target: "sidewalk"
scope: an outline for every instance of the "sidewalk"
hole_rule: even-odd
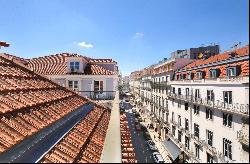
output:
[[[158,139],[158,133],[151,129],[148,129],[148,131],[152,139],[155,143],[157,148],[158,148],[159,152],[162,156],[166,164],[167,163],[172,163],[172,162],[169,158],[169,154],[165,148],[164,147],[161,140]],[[149,123],[150,125],[150,121],[147,117],[146,119],[146,116],[141,113],[140,113],[143,120],[144,120],[143,123],[147,126]],[[139,111],[138,107],[136,110],[139,112]]]

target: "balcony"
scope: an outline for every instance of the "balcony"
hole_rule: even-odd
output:
[[[238,104],[240,103],[228,104],[223,102],[219,100],[215,101],[212,101],[206,98],[200,98],[189,95],[179,95],[172,93],[167,93],[168,96],[172,98],[181,100],[185,101],[199,105],[203,105],[204,106],[213,108],[218,109],[235,113],[247,116],[249,116],[249,104]]]
[[[237,138],[240,143],[249,147],[249,136],[248,132],[250,131],[243,132],[243,130],[239,130],[238,132],[237,130]]]
[[[204,146],[206,148],[207,152],[213,156],[216,156],[217,155],[217,151],[216,148],[211,146],[207,143],[205,143]]]
[[[194,79],[192,80],[188,79],[182,80],[175,80],[170,82],[170,86],[172,84],[201,84],[199,83],[208,84],[233,84],[231,83],[236,84],[242,84],[249,83],[249,77],[245,76],[245,77],[236,76],[236,77],[217,78],[198,79]]]
[[[177,126],[177,122],[174,120],[169,121],[175,126]]]
[[[154,82],[151,81],[151,86],[160,87],[165,87],[170,85],[168,81]]]
[[[82,96],[86,96],[91,99],[94,100],[114,100],[116,92],[117,91],[76,91]]]
[[[189,130],[185,130],[186,136],[190,138],[191,138],[191,132]]]

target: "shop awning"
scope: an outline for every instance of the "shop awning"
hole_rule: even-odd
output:
[[[181,151],[170,138],[168,139],[164,141],[163,140],[163,145],[165,148],[169,153],[173,161],[181,154]]]

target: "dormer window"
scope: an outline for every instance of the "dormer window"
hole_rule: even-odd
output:
[[[78,62],[70,62],[70,68],[71,72],[78,72],[80,67],[80,63]]]
[[[210,78],[217,78],[217,71],[219,70],[213,69],[211,70],[210,71]]]
[[[200,71],[196,73],[197,80],[198,79],[202,79],[203,78],[204,72]]]
[[[187,79],[190,80],[194,77],[192,77],[192,72],[189,72],[187,76]]]
[[[186,78],[186,74],[181,74],[180,76],[182,81],[183,80]]]
[[[228,67],[227,70],[227,77],[231,78],[229,77],[235,77],[236,75],[237,67]]]

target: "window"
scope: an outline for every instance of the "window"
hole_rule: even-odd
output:
[[[80,66],[79,62],[70,62],[70,70],[74,72],[78,71],[79,69],[79,64]]]
[[[189,128],[189,120],[185,118],[185,130],[187,130],[188,132]]]
[[[207,108],[206,109],[206,119],[208,119],[212,120],[213,118],[213,111],[211,109]]]
[[[189,149],[189,145],[190,141],[188,137],[186,135],[185,137],[185,148],[188,149]]]
[[[227,68],[227,76],[228,78],[236,76],[236,67],[231,67]]]
[[[172,133],[174,137],[175,135],[175,130],[176,130],[174,125],[173,127],[172,125]]]
[[[187,79],[191,80],[192,78],[192,72],[189,72],[187,76]]]
[[[232,116],[233,118],[232,114],[223,113],[223,125],[231,128],[232,126]]]
[[[70,88],[74,90],[78,90],[78,81],[68,81],[69,88]]]
[[[199,106],[195,105],[194,105],[193,104],[194,108],[194,114],[199,115],[199,109],[200,111]]]
[[[178,108],[181,108],[181,101],[178,101],[177,104],[178,104]]]
[[[178,131],[178,141],[181,142],[182,135],[181,131]]]
[[[215,70],[210,70],[210,78],[216,78],[217,76],[217,70],[213,69]]]
[[[181,95],[181,88],[178,88],[178,95]]]
[[[213,163],[213,156],[211,156],[208,152],[207,154],[207,163]]]
[[[187,112],[188,108],[188,103],[185,103],[185,109]]]
[[[214,94],[213,90],[207,90],[207,100],[212,101],[214,101]]]
[[[223,93],[224,99],[224,103],[228,104],[232,104],[232,91],[224,91]]]
[[[204,72],[201,71],[196,73],[197,79],[202,79],[203,77]]]
[[[94,91],[103,91],[103,81],[94,81]]]
[[[199,97],[200,99],[200,90],[199,89],[195,89],[195,99],[196,101]]]
[[[190,95],[189,94],[189,88],[186,88],[186,96]]]
[[[178,115],[178,125],[181,126],[181,117],[182,116]]]
[[[208,145],[213,146],[213,132],[208,130],[206,130],[207,134],[207,141]]]
[[[230,159],[231,161],[232,159],[232,142],[224,138],[223,139],[223,152],[224,156]]]
[[[172,90],[173,94],[175,94],[175,87],[173,87]]]
[[[172,122],[174,122],[174,112],[172,112]]]
[[[199,138],[199,125],[194,123],[194,135]]]
[[[195,157],[199,159],[200,158],[199,153],[199,145],[195,143]]]

